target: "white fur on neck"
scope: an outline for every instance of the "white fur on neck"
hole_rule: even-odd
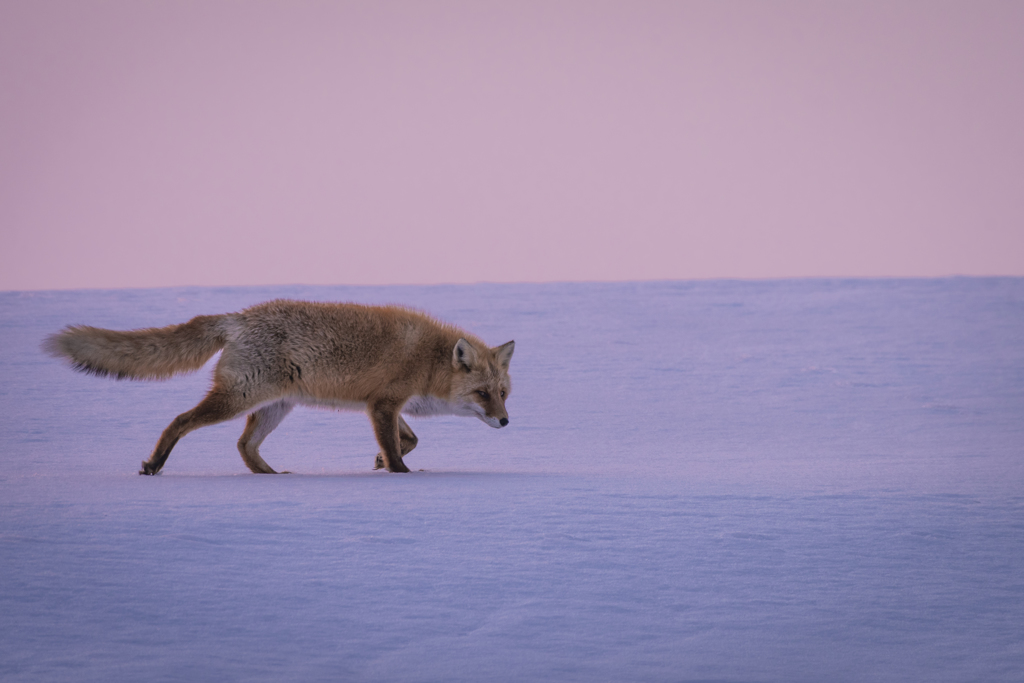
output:
[[[474,403],[453,403],[436,396],[414,396],[407,401],[402,410],[403,413],[412,416],[454,415],[461,416],[480,416],[481,407]]]

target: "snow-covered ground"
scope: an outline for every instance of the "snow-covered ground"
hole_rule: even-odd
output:
[[[7,681],[1024,681],[1024,278],[929,280],[837,280],[388,287],[299,287],[0,293],[0,679]],[[42,336],[72,322],[124,329],[181,322],[196,314],[225,312],[275,297],[405,303],[471,330],[494,345],[516,339],[509,427],[499,431],[467,418],[411,420],[420,440],[407,476],[370,471],[376,447],[365,415],[297,409],[265,443],[261,454],[287,477],[249,475],[235,448],[242,421],[199,430],[179,443],[159,478],[135,474],[168,421],[200,400],[210,371],[161,383],[120,382],[76,374],[37,350]]]

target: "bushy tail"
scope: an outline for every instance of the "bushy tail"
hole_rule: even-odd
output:
[[[114,375],[118,379],[165,379],[174,374],[197,370],[225,344],[224,323],[226,316],[199,316],[183,324],[129,331],[117,331],[85,326],[71,326],[46,338],[42,345],[43,350],[51,355],[70,360],[76,370],[100,376]]]

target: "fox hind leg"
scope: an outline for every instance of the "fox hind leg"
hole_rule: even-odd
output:
[[[139,474],[154,475],[160,471],[174,446],[182,437],[198,428],[218,423],[232,418],[245,410],[249,406],[241,405],[234,395],[215,388],[194,408],[177,416],[162,434],[149,460],[143,462]]]
[[[262,458],[259,453],[259,447],[266,437],[278,426],[294,407],[292,403],[282,400],[259,409],[248,416],[246,427],[237,444],[240,453],[244,462],[253,473],[277,473]]]
[[[400,414],[399,421],[400,452],[403,457],[413,450],[418,443],[418,438],[405,421]],[[375,459],[374,469],[381,469],[385,467],[384,461],[382,453],[378,453]]]

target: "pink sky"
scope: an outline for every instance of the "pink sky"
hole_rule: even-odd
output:
[[[1024,2],[501,2],[51,2],[3,0],[0,17],[0,290],[185,285],[384,283],[855,276],[1024,275]]]

